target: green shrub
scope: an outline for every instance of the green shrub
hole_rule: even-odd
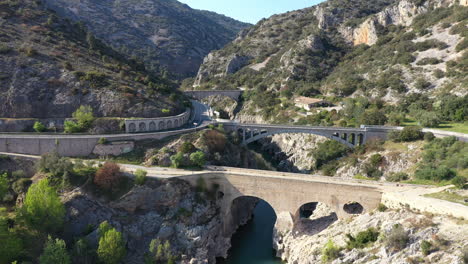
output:
[[[319,143],[317,148],[311,152],[316,161],[315,168],[319,169],[324,165],[329,162],[344,156],[344,155],[350,151],[348,147],[336,141],[332,140],[329,140],[322,143]]]
[[[409,179],[409,177],[407,173],[402,172],[398,172],[396,173],[390,173],[386,178],[387,181],[392,182],[399,182],[404,181]]]
[[[329,240],[322,250],[322,261],[325,262],[330,262],[338,258],[340,254],[341,249],[335,246],[335,245],[332,240]]]
[[[21,178],[17,180],[12,184],[12,187],[13,191],[17,194],[25,193],[30,185],[32,184],[32,180],[25,178]]]
[[[417,118],[417,120],[420,125],[424,127],[437,127],[441,122],[441,121],[437,114],[433,112],[422,112]]]
[[[400,131],[396,130],[389,133],[388,138],[393,141],[396,142],[409,142],[423,139],[424,135],[420,128],[416,127],[405,127],[404,129]]]
[[[25,174],[24,170],[15,170],[17,171],[13,171],[11,174],[11,175],[13,179],[24,178],[26,176],[26,172]]]
[[[3,173],[1,174],[0,175],[0,200],[1,202],[6,194],[7,194],[9,187],[7,175],[7,173]]]
[[[377,209],[379,212],[384,212],[389,209],[388,208],[388,207],[381,203],[380,203]]]
[[[89,82],[89,85],[93,88],[100,88],[109,85],[108,78],[109,77],[105,74],[100,72],[95,71],[91,71],[89,72],[88,72],[83,76],[80,77],[80,80]]]
[[[36,121],[33,126],[33,128],[35,131],[41,133],[39,132],[43,132],[46,131],[46,127],[41,122],[37,121]]]
[[[205,155],[204,152],[200,151],[195,152],[190,155],[190,160],[192,163],[194,165],[201,168],[205,165],[206,161]]]
[[[39,263],[42,264],[60,263],[61,264],[69,264],[71,263],[71,259],[67,251],[65,242],[63,240],[59,239],[53,239],[49,236],[45,246],[42,254],[39,258]]]
[[[102,137],[98,140],[98,144],[99,144],[103,145],[108,143],[108,140],[106,138]]]
[[[468,48],[468,37],[465,37],[456,47],[456,51],[459,52]]]
[[[0,251],[0,263],[12,263],[12,261],[18,260],[23,253],[23,242],[19,236],[16,233],[12,232],[8,225],[7,217],[0,217],[0,244],[1,242]]]
[[[409,240],[409,237],[407,233],[401,225],[397,224],[396,224],[389,233],[386,238],[386,246],[390,248],[391,250],[395,251],[399,251],[405,248]]]
[[[146,263],[174,263],[174,256],[172,255],[170,242],[165,240],[164,244],[160,239],[153,239],[150,244],[149,249],[150,254],[146,257]]]
[[[141,169],[137,169],[135,172],[135,184],[139,185],[143,185],[146,181],[147,171]]]
[[[184,154],[191,153],[195,151],[196,149],[196,148],[191,142],[185,141],[185,143],[184,141],[180,147],[179,146],[179,151],[183,153]]]
[[[109,226],[105,230],[101,230],[101,225],[99,232],[100,237],[99,240],[99,244],[97,252],[98,257],[101,262],[105,264],[117,264],[122,261],[126,254],[125,242],[121,233],[114,228]]]
[[[454,177],[451,182],[454,185],[458,188],[460,189],[464,189],[467,183],[467,179],[464,177],[459,175],[459,176]]]
[[[184,160],[184,156],[183,153],[179,152],[174,155],[170,157],[171,162],[173,167],[178,168],[180,168]]]
[[[426,80],[422,78],[418,78],[415,83],[414,85],[416,89],[423,90],[424,90],[430,87],[431,85],[431,83]]]
[[[433,250],[432,245],[429,241],[425,240],[424,239],[421,243],[421,250],[424,256],[425,256],[429,255],[432,251]]]
[[[425,166],[417,169],[415,173],[415,178],[425,180],[431,180],[436,182],[440,182],[446,180],[450,180],[455,177],[456,173],[451,169],[448,168],[444,166],[440,166],[436,168],[434,167],[429,166]]]
[[[424,58],[422,59],[415,64],[422,66],[423,65],[430,65],[428,64],[433,65],[438,64],[443,62],[442,60],[435,58]]]
[[[47,179],[43,179],[31,186],[28,191],[25,197],[23,206],[20,211],[21,216],[29,226],[37,230],[48,232],[56,232],[61,230],[64,222],[65,212],[65,208],[60,199],[55,189],[49,185],[49,181]]]
[[[427,132],[425,133],[424,134],[424,140],[428,142],[429,142],[435,139],[435,137],[433,133],[431,132]]]
[[[379,232],[374,228],[369,228],[369,229],[359,232],[355,237],[350,234],[346,235],[348,239],[346,248],[350,249],[359,248],[364,248],[368,246],[372,243],[378,240]]]

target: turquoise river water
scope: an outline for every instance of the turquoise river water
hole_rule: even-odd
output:
[[[232,238],[232,246],[229,252],[228,259],[216,262],[223,264],[282,264],[281,260],[275,257],[275,253],[272,247],[272,242],[273,228],[276,220],[276,216],[273,210],[269,204],[263,201],[260,201],[254,210],[253,217],[247,224],[239,228]]]

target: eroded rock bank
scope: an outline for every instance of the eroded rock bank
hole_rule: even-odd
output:
[[[321,263],[325,252],[326,243],[332,243],[337,250],[336,259],[329,259],[329,263],[337,264],[346,263],[447,263],[462,264],[464,251],[467,246],[468,226],[465,221],[443,216],[424,215],[405,210],[388,211],[382,212],[377,211],[355,216],[349,219],[343,219],[337,220],[333,213],[324,204],[319,204],[310,218],[300,219],[293,230],[276,229],[274,236],[274,246],[277,250],[278,256],[288,263],[298,264]],[[376,241],[363,248],[350,248],[347,242],[350,240],[349,234],[356,238],[357,233],[368,229],[373,228],[378,231],[378,237]],[[402,227],[403,233],[396,234],[396,226]],[[396,235],[401,236],[395,240]],[[423,249],[429,245],[429,249]]]
[[[102,198],[97,198],[80,188],[63,194],[62,199],[67,209],[64,239],[71,242],[80,237],[85,237],[89,244],[96,248],[98,244],[98,232],[97,228],[102,221],[107,221],[118,230],[122,232],[127,242],[128,253],[124,263],[144,263],[144,257],[147,252],[152,238],[170,242],[172,253],[179,263],[215,263],[215,257],[227,257],[227,253],[230,246],[230,238],[240,224],[244,224],[250,218],[257,201],[253,199],[243,199],[236,202],[233,207],[236,216],[227,220],[221,213],[217,201],[207,192],[198,192],[186,182],[179,180],[149,180],[145,185],[133,187],[130,191],[115,201],[109,201]],[[234,208],[243,208],[241,214]]]

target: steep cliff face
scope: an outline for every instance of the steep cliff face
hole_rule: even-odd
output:
[[[234,41],[221,50],[212,52],[201,66],[194,85],[203,89],[236,89],[241,87],[257,94],[271,92],[271,97],[285,97],[289,98],[293,95],[318,95],[345,97],[364,94],[369,97],[382,98],[386,101],[395,102],[409,93],[435,94],[442,91],[464,96],[468,90],[466,86],[466,71],[455,64],[463,64],[466,48],[466,36],[461,29],[467,22],[465,0],[389,1],[378,1],[366,6],[358,1],[345,0],[341,1],[329,1],[314,7],[273,16],[245,31]],[[400,81],[403,86],[397,91],[380,87],[375,81],[391,71],[401,72]],[[435,54],[442,49],[447,58],[437,61],[431,57],[419,62],[420,57]],[[247,58],[240,63],[237,71],[226,71],[233,58]],[[422,78],[429,79],[430,84],[420,89],[412,89],[417,86],[415,80]],[[450,74],[454,68],[460,68],[463,74]],[[444,45],[427,45],[430,42],[444,42]],[[440,70],[447,74],[441,78]]]
[[[69,117],[81,105],[92,105],[97,116],[136,117],[150,117],[163,115],[162,109],[168,109],[173,113],[178,113],[183,109],[176,100],[169,100],[168,95],[173,88],[173,84],[161,77],[145,71],[143,67],[127,59],[96,39],[82,28],[56,17],[34,1],[27,0],[8,3],[0,3],[0,93],[0,117],[15,118],[60,118]]]
[[[81,1],[61,0],[46,0],[48,7],[53,9],[65,16],[84,23],[98,37],[125,54],[135,56],[145,61],[146,65],[153,70],[160,70],[165,67],[174,77],[183,78],[195,75],[203,59],[210,51],[221,48],[227,43],[235,38],[238,32],[249,25],[221,15],[211,12],[192,9],[186,5],[174,0],[118,0],[108,1],[86,0]]]

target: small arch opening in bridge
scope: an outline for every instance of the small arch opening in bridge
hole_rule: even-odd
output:
[[[313,235],[317,234],[321,232],[327,228],[336,221],[338,220],[338,216],[331,207],[326,204],[318,202],[311,202],[303,205],[299,208],[295,215],[293,233],[301,235],[305,234],[308,235]]]
[[[132,133],[136,132],[136,127],[135,123],[130,123],[129,126],[129,131]]]
[[[232,221],[233,229],[237,224],[244,223],[249,218],[245,225],[239,227],[231,238],[231,248],[228,253],[227,263],[237,260],[248,260],[249,263],[273,263],[276,259],[276,253],[273,248],[273,229],[276,222],[276,214],[272,206],[265,201],[256,197],[248,196],[242,196],[234,199],[231,204],[230,214]],[[223,259],[219,261],[223,264]]]
[[[145,132],[146,130],[146,123],[142,122],[139,124],[139,132]]]
[[[352,202],[345,204],[343,207],[343,209],[346,213],[351,214],[361,214],[364,212],[364,208],[360,203],[356,202]]]
[[[157,129],[156,130],[156,125],[154,121],[152,121],[151,123],[150,121],[149,127],[149,131],[156,131]]]

